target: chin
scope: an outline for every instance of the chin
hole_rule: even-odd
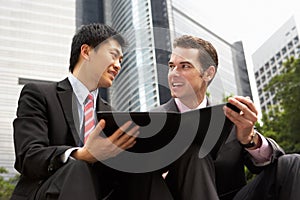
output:
[[[178,97],[175,93],[171,92],[171,97],[174,98],[178,98]]]

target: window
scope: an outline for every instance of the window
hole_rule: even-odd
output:
[[[261,97],[260,99],[260,103],[263,104],[264,102],[264,97]]]
[[[299,41],[299,39],[297,35],[294,39],[294,44],[297,44]]]
[[[281,53],[282,51],[282,55],[284,55],[287,51],[287,50],[286,47],[282,48]]]
[[[265,75],[264,77],[263,75],[261,81],[262,79],[262,83],[264,83],[266,79]]]
[[[276,60],[279,60],[281,56],[280,52],[279,51],[276,55]]]
[[[300,46],[297,46],[296,51],[296,52],[299,56],[300,52]]]
[[[292,41],[288,43],[288,49],[291,49],[293,46],[293,42]]]
[[[270,78],[271,76],[271,71],[268,71],[267,74],[267,78]]]
[[[272,90],[270,92],[273,97],[275,93],[275,92],[276,91]]]
[[[262,66],[260,69],[260,74],[263,74],[264,72],[264,68]]]
[[[295,51],[294,50],[290,52],[290,56],[295,56]]]
[[[255,78],[258,78],[259,74],[258,72],[259,71],[255,72]]]
[[[257,82],[257,86],[259,87],[261,83],[259,79]]]
[[[270,62],[272,66],[275,62],[275,60],[273,56],[270,61]],[[267,67],[266,65],[266,69],[270,68],[268,67],[270,66]]]
[[[266,96],[266,100],[268,100],[270,96],[269,97],[269,93],[266,93],[265,98]]]
[[[275,74],[277,69],[276,65],[272,67],[272,73]]]

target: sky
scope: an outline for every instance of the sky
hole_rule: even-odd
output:
[[[300,14],[300,0],[231,0],[221,1],[213,0],[205,1],[187,0],[190,4],[194,4],[193,7],[197,7],[199,12],[191,14],[198,18],[200,23],[230,43],[241,40],[244,46],[245,52],[252,55],[263,43],[265,41],[291,17],[294,15],[297,18]],[[298,25],[298,33],[300,27]]]
[[[228,42],[233,43],[237,41],[242,41],[243,43],[247,66],[253,94],[253,99],[258,108],[260,108],[259,103],[253,70],[252,55],[265,41],[269,38],[289,19],[294,16],[296,21],[298,33],[300,32],[300,0],[218,0],[185,0],[183,6],[197,8],[197,12],[186,13],[197,20],[201,24]]]

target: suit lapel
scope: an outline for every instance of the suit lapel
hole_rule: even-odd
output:
[[[169,111],[180,112],[175,102],[174,98],[171,98],[167,103],[163,105],[163,109],[166,111]]]
[[[99,93],[97,100],[96,109],[97,113],[99,111],[111,111],[112,109],[110,105],[104,100],[103,100],[100,95]]]
[[[62,107],[64,114],[65,117],[67,121],[75,142],[77,144],[79,144],[80,140],[79,136],[80,134],[78,128],[76,128],[75,124],[75,120],[77,119],[77,123],[76,124],[79,123],[77,106],[75,102],[75,98],[76,98],[74,94],[70,83],[67,78],[57,84],[57,91],[58,97]]]

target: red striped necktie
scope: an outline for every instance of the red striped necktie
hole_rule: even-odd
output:
[[[95,126],[94,113],[94,102],[93,95],[91,94],[89,94],[87,98],[87,101],[84,107],[84,143],[86,142],[90,133],[91,133]]]

